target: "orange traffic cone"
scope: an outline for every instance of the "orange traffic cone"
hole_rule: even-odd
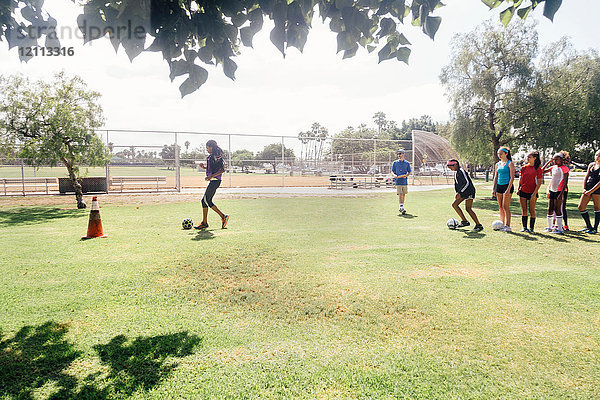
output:
[[[93,196],[92,203],[90,213],[89,221],[88,225],[87,236],[82,237],[82,239],[88,239],[102,237],[107,237],[107,235],[104,235],[102,225],[100,214],[98,201],[96,196]]]

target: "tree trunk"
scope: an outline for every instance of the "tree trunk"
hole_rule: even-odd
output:
[[[73,167],[70,163],[65,160],[63,160],[68,171],[70,180],[72,184],[75,191],[75,195],[77,203],[77,209],[85,209],[87,206],[83,198],[82,187],[76,175]]]
[[[493,153],[494,151],[493,156],[494,164],[498,162],[499,160],[498,154],[497,154],[500,147],[501,147],[499,138],[497,137],[495,133],[492,133],[492,137]]]
[[[276,174],[277,174],[276,167],[276,162],[275,162],[271,164],[273,168],[273,173]]]

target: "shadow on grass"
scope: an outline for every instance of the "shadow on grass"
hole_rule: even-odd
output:
[[[100,372],[92,373],[82,378],[72,375],[68,371],[72,363],[78,360],[81,354],[65,337],[68,331],[67,326],[50,321],[36,327],[28,326],[21,328],[13,338],[6,339],[0,338],[0,398],[30,399],[37,398],[41,389],[45,392],[52,391],[47,399],[107,399],[128,396],[140,391],[149,391],[169,376],[178,364],[171,358],[184,357],[193,353],[194,348],[200,344],[202,339],[184,332],[150,337],[138,337],[130,341],[123,335],[115,336],[108,344],[94,346],[103,365],[109,368],[106,376],[101,376]]]
[[[464,238],[471,239],[481,239],[485,237],[486,235],[484,232],[480,231],[478,232],[470,230],[458,230],[464,234]]]
[[[213,232],[208,230],[201,230],[197,232],[197,233],[193,238],[192,236],[192,240],[197,241],[205,240],[209,239],[213,239],[215,236]]]
[[[6,210],[0,210],[0,227],[4,227],[18,225],[22,225],[40,223],[56,219],[79,217],[81,217],[87,210],[69,209],[63,209],[56,207],[22,207]]]
[[[398,216],[403,218],[408,219],[419,218],[417,217],[419,216],[410,214],[406,213],[408,214],[398,214]]]

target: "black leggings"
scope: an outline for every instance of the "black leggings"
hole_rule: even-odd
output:
[[[562,197],[562,213],[564,224],[564,225],[568,225],[567,222],[567,212],[566,207],[568,192],[568,190],[565,186]]]
[[[217,189],[220,185],[221,184],[221,180],[211,180],[208,185],[205,192],[204,196],[202,199],[202,204],[203,208],[211,208],[215,205],[214,204],[212,200],[215,194]]]

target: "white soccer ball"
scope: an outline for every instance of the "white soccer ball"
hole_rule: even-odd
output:
[[[504,226],[503,222],[499,220],[495,220],[492,224],[492,229],[495,230],[500,230],[505,227]]]
[[[193,220],[190,218],[185,218],[182,222],[182,226],[184,230],[188,230],[192,228],[193,226]]]
[[[449,218],[447,222],[447,227],[450,229],[455,229],[458,227],[459,223],[459,221],[458,220],[454,218]]]

